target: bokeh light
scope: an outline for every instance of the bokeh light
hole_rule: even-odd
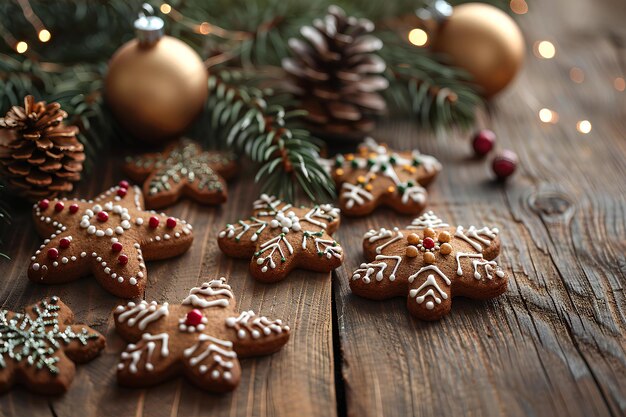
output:
[[[569,73],[570,79],[574,82],[579,84],[583,82],[584,82],[585,76],[585,75],[582,69],[577,67],[573,67],[570,71]]]
[[[21,54],[27,51],[28,47],[28,45],[26,42],[22,41],[21,41],[16,44],[16,51]]]
[[[545,40],[541,41],[535,43],[535,54],[539,57],[546,59],[552,59],[556,54],[556,49],[553,43],[549,41]]]
[[[172,8],[169,4],[165,3],[163,3],[160,7],[160,9],[161,13],[165,14],[169,14],[171,12]]]
[[[554,111],[547,108],[542,108],[539,112],[539,116],[540,120],[544,123],[550,123],[555,124],[558,120],[558,114]]]
[[[409,41],[414,45],[419,46],[423,46],[427,43],[428,39],[428,35],[427,34],[424,30],[417,28],[410,30],[408,37]]]
[[[578,121],[576,125],[576,129],[581,133],[586,134],[590,133],[592,129],[592,127],[591,123],[587,120],[580,120],[582,121]]]
[[[48,42],[51,38],[51,34],[48,30],[44,29],[43,29],[39,32],[38,37],[41,42]]]
[[[616,77],[613,84],[616,90],[622,92],[626,90],[626,81],[625,79],[621,77]]]
[[[514,13],[522,15],[522,14],[526,14],[528,11],[528,5],[525,0],[511,0],[510,3],[510,8]]]

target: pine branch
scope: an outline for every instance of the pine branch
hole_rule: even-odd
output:
[[[274,93],[268,89],[264,90],[242,84],[243,76],[238,71],[223,71],[210,77],[209,83],[210,95],[207,106],[211,117],[211,127],[216,135],[230,148],[239,150],[261,165],[254,180],[262,183],[262,191],[293,201],[298,187],[310,198],[315,201],[325,201],[335,196],[334,183],[319,162],[319,140],[312,137],[308,131],[299,127],[298,119],[304,114],[300,111],[288,111],[281,105],[268,102]]]
[[[475,108],[481,104],[482,100],[472,85],[469,75],[460,69],[445,64],[430,52],[413,46],[390,30],[377,32],[378,37],[385,43],[379,54],[387,63],[386,77],[389,81],[389,87],[385,92],[387,102],[395,107],[395,114],[410,113],[417,117],[421,125],[437,129],[448,128],[453,125],[464,127],[470,127],[474,120]]]

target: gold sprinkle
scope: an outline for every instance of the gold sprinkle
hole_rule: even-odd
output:
[[[407,236],[407,242],[412,245],[413,245],[417,244],[420,240],[419,236],[417,234],[413,233],[412,233]]]
[[[424,237],[428,237],[433,238],[436,236],[436,232],[431,228],[428,228],[424,229]]]
[[[448,243],[444,243],[440,246],[440,250],[439,252],[443,255],[447,255],[451,253],[452,251],[452,246]]]
[[[367,184],[364,188],[368,191],[372,191],[373,187],[372,184]]]
[[[411,258],[415,258],[416,257],[418,253],[418,249],[414,246],[407,246],[406,251],[406,256]]]
[[[365,177],[363,176],[358,176],[357,181],[357,182],[361,184],[365,183]]]
[[[450,242],[451,238],[450,232],[444,231],[439,234],[438,239],[439,242],[444,243]]]
[[[394,186],[390,186],[387,188],[387,192],[389,193],[393,193],[395,192],[395,188]]]
[[[435,255],[431,252],[425,252],[424,255],[424,262],[431,264],[435,262]]]
[[[335,170],[335,174],[338,176],[342,176],[344,174],[344,170],[340,168],[339,168]]]

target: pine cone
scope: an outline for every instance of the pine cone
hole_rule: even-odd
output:
[[[75,126],[65,126],[62,121],[68,116],[58,103],[35,102],[33,95],[24,98],[24,107],[14,106],[9,110],[4,118],[0,118],[0,168],[6,184],[17,194],[29,200],[57,197],[59,193],[72,191],[74,182],[79,181],[85,158],[83,145],[76,139],[79,129]]]
[[[374,24],[369,20],[346,16],[343,10],[336,6],[330,6],[324,19],[316,19],[311,26],[301,27],[301,34],[308,42],[293,38],[289,40],[289,45],[294,57],[284,59],[282,63],[283,69],[289,74],[297,96],[301,99],[303,108],[309,112],[308,119],[312,126],[312,130],[327,136],[360,138],[375,128],[374,117],[386,110],[386,102],[377,91],[384,89],[388,86],[387,80],[380,75],[386,68],[385,62],[378,56],[371,53],[382,48],[382,42],[377,38],[369,34],[374,30]]]

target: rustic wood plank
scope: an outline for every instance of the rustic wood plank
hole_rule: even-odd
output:
[[[148,300],[179,302],[191,288],[213,277],[226,276],[233,288],[240,309],[252,309],[273,318],[280,318],[293,328],[291,339],[282,351],[270,356],[242,360],[242,382],[234,393],[220,396],[207,394],[180,378],[149,389],[125,389],[115,384],[115,366],[125,344],[115,333],[110,313],[120,300],[107,293],[93,279],[87,278],[62,286],[40,286],[31,284],[25,276],[29,258],[39,243],[30,220],[30,206],[13,220],[19,233],[12,234],[8,243],[13,261],[2,263],[0,273],[4,278],[0,286],[0,297],[6,307],[19,308],[47,295],[58,294],[73,308],[78,318],[106,334],[108,346],[101,356],[90,363],[79,367],[75,381],[66,395],[54,398],[43,398],[19,389],[0,397],[0,416],[43,415],[70,416],[80,407],[86,416],[134,415],[163,416],[224,415],[271,416],[275,415],[330,416],[336,415],[332,348],[331,275],[297,272],[279,284],[267,285],[254,282],[247,272],[248,262],[224,257],[218,249],[216,240],[217,232],[229,221],[248,216],[254,199],[258,196],[258,187],[252,183],[253,173],[248,169],[242,177],[231,185],[229,201],[222,209],[201,207],[190,202],[182,202],[167,211],[190,221],[194,227],[195,241],[188,253],[179,258],[149,264],[149,283],[144,298]],[[84,195],[92,195],[119,180],[118,170],[108,166],[81,186]]]
[[[348,416],[465,415],[526,415],[617,416],[626,413],[626,302],[624,294],[626,251],[626,157],[623,95],[611,88],[614,77],[623,76],[624,55],[604,28],[617,20],[610,14],[625,7],[614,2],[557,2],[530,2],[530,14],[520,19],[530,42],[547,38],[558,41],[557,58],[548,62],[528,56],[526,67],[514,88],[496,101],[482,122],[498,132],[500,146],[514,149],[521,158],[520,173],[506,186],[491,182],[487,162],[471,160],[468,143],[457,140],[465,135],[447,135],[435,140],[416,131],[411,124],[381,127],[379,137],[390,138],[395,146],[407,148],[415,144],[442,159],[445,171],[430,189],[430,208],[453,224],[493,224],[502,230],[502,252],[498,262],[512,272],[508,295],[484,303],[455,299],[452,314],[438,323],[421,323],[408,317],[404,299],[381,302],[367,301],[351,294],[347,283],[352,271],[362,261],[361,234],[370,228],[404,225],[410,221],[385,210],[365,219],[345,221],[337,236],[347,250],[347,263],[338,271],[335,291],[348,412]],[[558,111],[561,119],[557,125],[539,125],[536,112],[544,106]],[[579,86],[570,81],[567,74],[573,65],[584,69],[587,81]],[[591,119],[594,131],[586,136],[575,132],[576,120]]]

